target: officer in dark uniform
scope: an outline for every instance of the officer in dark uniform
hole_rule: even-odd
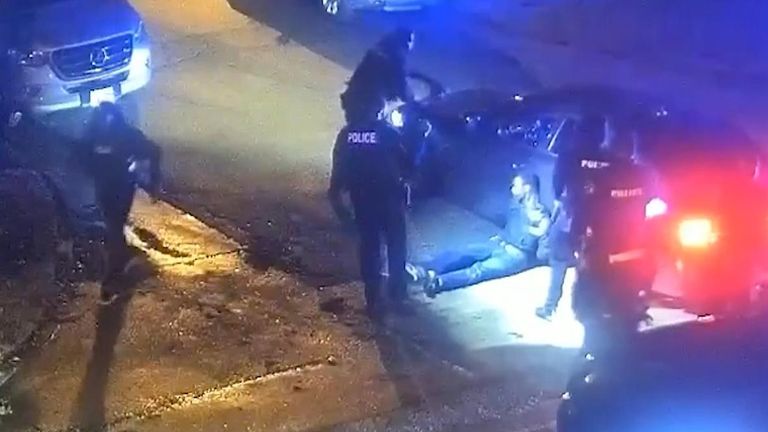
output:
[[[150,140],[139,130],[127,123],[120,110],[115,104],[105,103],[94,110],[85,135],[83,154],[81,159],[94,179],[98,204],[103,212],[106,224],[106,238],[109,264],[107,280],[121,273],[129,259],[129,252],[124,233],[125,226],[133,203],[136,188],[140,187],[154,197],[158,194],[161,177],[160,165],[161,152],[158,146]],[[105,283],[104,297],[113,297],[115,293],[108,292],[110,284]]]
[[[408,103],[412,98],[407,85],[406,61],[408,54],[412,51],[415,41],[415,34],[412,30],[405,28],[399,28],[384,36],[373,48],[367,52],[349,80],[347,88],[341,96],[341,104],[345,113],[351,109],[356,109],[351,107],[365,101],[371,101],[378,97],[382,97],[387,101],[401,100]]]
[[[557,193],[567,192],[568,207],[572,209],[571,235],[577,248],[577,280],[574,286],[573,301],[574,312],[585,328],[585,349],[595,352],[610,347],[624,347],[646,316],[646,309],[641,299],[642,293],[650,289],[655,272],[645,239],[645,206],[647,202],[651,176],[647,170],[633,161],[634,145],[628,136],[617,136],[613,122],[600,116],[586,116],[580,123],[577,140],[559,157],[555,170],[554,185]]]
[[[397,310],[403,310],[406,294],[406,226],[405,219],[406,197],[404,179],[408,171],[407,156],[402,144],[400,134],[381,119],[384,102],[383,98],[376,97],[351,106],[347,113],[347,126],[340,131],[333,152],[333,165],[329,192],[329,198],[335,212],[342,222],[354,223],[359,234],[360,246],[359,254],[361,275],[364,283],[368,314],[373,317],[379,316],[382,309],[380,289],[381,281],[381,249],[383,239],[386,245],[389,280],[389,297]],[[342,202],[343,192],[348,192],[354,212],[353,216]]]

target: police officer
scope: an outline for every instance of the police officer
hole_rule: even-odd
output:
[[[618,136],[613,122],[595,114],[583,117],[578,128],[577,138],[559,158],[555,170],[554,186],[558,194],[566,191],[568,208],[572,210],[571,232],[578,250],[577,275],[573,296],[574,312],[585,328],[585,349],[595,352],[609,348],[629,346],[625,343],[634,335],[640,322],[646,317],[645,308],[640,298],[641,294],[650,288],[655,270],[645,245],[644,229],[648,187],[651,177],[648,171],[633,161],[634,145],[628,134]]]
[[[407,75],[406,66],[407,55],[413,50],[415,41],[415,34],[412,30],[405,28],[399,28],[384,37],[372,48],[367,52],[349,80],[346,91],[341,95],[341,104],[345,113],[350,110],[352,105],[382,97],[388,102],[398,100],[406,102],[412,99],[406,80]]]
[[[103,291],[103,297],[113,298],[116,293],[110,291],[108,281],[121,273],[129,259],[129,250],[125,238],[124,231],[134,198],[136,188],[140,187],[154,197],[159,193],[161,153],[159,147],[151,141],[138,129],[128,124],[117,106],[106,102],[95,109],[89,122],[84,141],[84,152],[82,159],[87,169],[94,179],[97,201],[104,215],[106,226],[106,239],[108,254],[108,272]]]
[[[398,132],[392,128],[381,117],[385,102],[379,96],[352,106],[347,113],[347,125],[340,131],[334,147],[331,181],[328,195],[334,210],[343,223],[354,223],[359,234],[359,255],[361,275],[365,286],[365,296],[369,317],[379,317],[382,311],[381,284],[381,249],[383,239],[386,245],[389,280],[389,296],[396,311],[404,311],[406,295],[406,234],[405,217],[406,197],[404,181],[407,171],[407,157]],[[343,205],[342,196],[347,191],[354,211],[353,214]]]

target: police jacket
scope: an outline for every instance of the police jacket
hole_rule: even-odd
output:
[[[331,180],[331,192],[348,191],[354,196],[368,195],[368,196],[404,198],[403,189],[403,182],[409,170],[406,153],[399,133],[384,121],[373,121],[347,125],[340,131],[334,147]]]
[[[145,136],[143,132],[129,125],[116,127],[105,133],[96,133],[86,136],[81,160],[87,171],[95,177],[98,186],[101,190],[118,189],[138,185],[150,193],[157,193],[161,180],[160,164],[161,160],[161,151],[159,147]]]
[[[586,247],[593,253],[600,255],[612,255],[641,249],[646,246],[645,231],[645,206],[648,202],[652,176],[649,170],[626,158],[613,157],[599,152],[572,152],[560,155],[555,172],[556,187],[567,190],[568,207],[572,210],[572,218],[571,234],[582,249]]]
[[[397,53],[390,52],[379,46],[368,51],[350,79],[346,90],[342,97],[343,104],[355,103],[352,99],[358,98],[366,101],[369,94],[389,100],[399,99],[404,100],[410,100],[410,95],[408,90],[405,58]]]

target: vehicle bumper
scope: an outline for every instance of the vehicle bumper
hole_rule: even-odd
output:
[[[151,51],[148,43],[139,43],[134,48],[130,63],[122,68],[97,77],[90,77],[86,79],[66,81],[59,78],[49,65],[37,68],[23,68],[22,73],[22,81],[25,85],[19,90],[18,99],[24,107],[37,114],[45,114],[89,105],[88,95],[90,90],[112,87],[115,100],[141,89],[147,85],[151,79]]]

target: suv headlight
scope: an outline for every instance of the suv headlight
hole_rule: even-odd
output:
[[[21,51],[14,49],[8,51],[9,56],[19,65],[29,67],[41,67],[47,64],[48,60],[48,56],[47,52],[36,50]]]

